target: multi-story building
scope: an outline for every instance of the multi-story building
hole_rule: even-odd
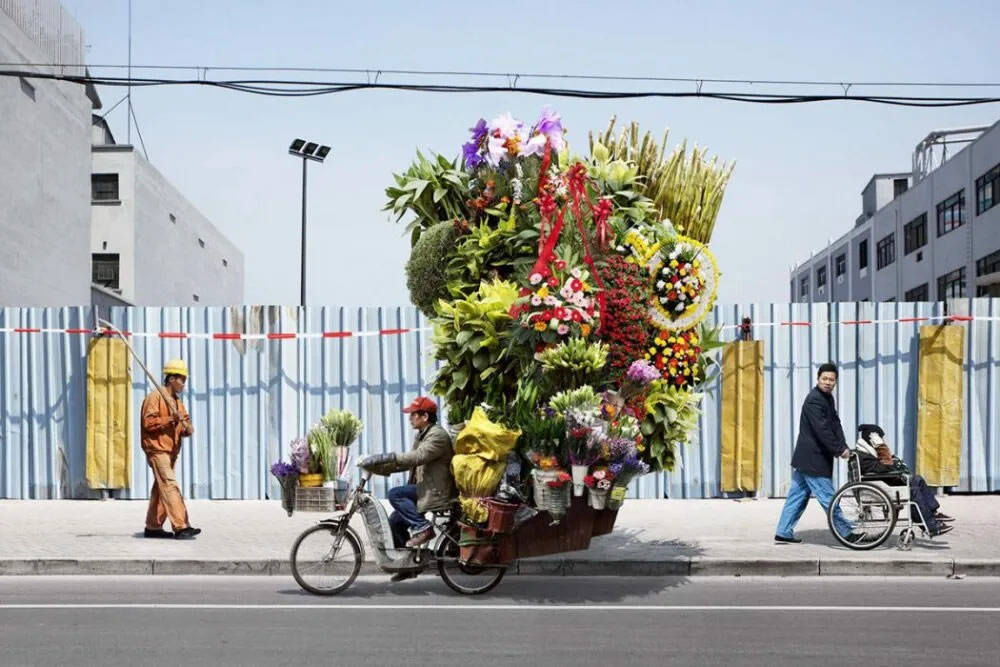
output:
[[[242,252],[221,233],[152,165],[131,145],[117,144],[107,124],[100,117],[94,117],[93,132],[91,191],[92,220],[90,242],[94,283],[137,305],[164,305],[173,306],[242,304],[244,300],[244,262]]]
[[[91,115],[102,105],[93,87],[36,78],[0,76],[0,284],[0,306],[65,306],[90,304],[90,173]],[[58,3],[38,3],[33,0],[0,0],[0,62],[16,64],[4,68],[39,73],[85,74],[83,30]],[[58,65],[44,68],[41,63]]]
[[[877,301],[935,301],[961,297],[1000,296],[1000,121],[991,126],[934,131],[916,147],[911,172],[874,175],[862,193],[863,210],[854,228],[791,270],[791,298],[792,302]],[[949,158],[948,145],[966,144]],[[936,161],[938,150],[943,156]]]

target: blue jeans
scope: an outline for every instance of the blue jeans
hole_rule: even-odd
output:
[[[417,510],[417,485],[406,485],[392,488],[388,494],[389,503],[395,510],[389,518],[395,544],[397,548],[403,546],[410,537],[431,528],[431,524],[427,520],[423,514]]]
[[[794,529],[806,507],[811,495],[815,495],[823,509],[828,512],[834,493],[832,482],[830,478],[807,475],[794,469],[787,498],[776,531],[776,536],[789,538],[794,536]],[[852,526],[844,517],[838,505],[834,512],[834,523],[837,530],[841,535],[846,536],[852,532]]]

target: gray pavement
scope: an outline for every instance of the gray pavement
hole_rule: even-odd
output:
[[[543,664],[552,666],[627,663],[631,665],[900,665],[995,665],[1000,663],[1000,645],[994,632],[1000,617],[1000,578],[932,579],[919,577],[690,578],[514,577],[486,596],[471,599],[453,595],[433,576],[393,585],[384,578],[363,577],[347,595],[321,599],[300,592],[289,577],[121,577],[35,576],[0,578],[0,654],[3,666],[104,665],[403,665]]]
[[[824,515],[816,502],[810,505],[797,530],[805,545],[774,545],[772,538],[782,500],[628,500],[622,508],[613,534],[594,539],[590,550],[519,562],[516,574],[691,576],[706,575],[935,575],[1000,575],[1000,496],[944,496],[943,509],[958,518],[954,532],[938,540],[918,540],[911,551],[898,551],[891,539],[884,547],[864,553],[837,546],[827,529]],[[288,574],[288,552],[297,534],[323,516],[318,514],[297,514],[290,519],[275,501],[188,501],[192,523],[205,531],[194,541],[153,540],[142,538],[145,501],[0,501],[0,574]]]

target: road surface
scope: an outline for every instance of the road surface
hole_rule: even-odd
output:
[[[0,577],[0,663],[3,667],[30,666],[239,665],[505,665],[558,667],[594,665],[789,666],[816,665],[997,666],[1000,662],[1000,579],[876,578],[566,578],[510,577],[488,596],[469,599],[452,594],[436,577],[428,576],[391,586],[384,577],[362,577],[345,595],[321,599],[301,592],[290,577]]]

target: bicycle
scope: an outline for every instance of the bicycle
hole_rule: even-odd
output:
[[[395,548],[385,507],[365,489],[373,473],[363,468],[359,484],[350,494],[344,509],[312,526],[299,535],[291,548],[290,563],[293,577],[304,590],[317,595],[333,596],[349,588],[360,574],[365,558],[364,546],[357,532],[350,525],[352,518],[360,511],[369,541],[373,548],[378,569],[386,573],[422,573],[435,563],[442,579],[455,592],[466,595],[484,594],[499,584],[506,572],[507,565],[471,565],[460,562],[461,530],[458,519],[461,513],[457,503],[448,509],[434,511],[432,521],[438,535],[431,548],[425,545],[415,548]],[[330,576],[329,583],[321,574],[319,583],[307,579],[316,569],[339,571],[337,558],[344,556],[342,572]],[[318,555],[312,559],[307,556],[314,544]],[[474,578],[475,582],[466,582],[462,577]]]

